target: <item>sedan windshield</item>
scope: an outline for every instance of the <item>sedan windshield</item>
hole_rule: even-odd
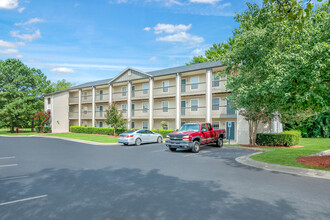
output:
[[[180,129],[180,131],[193,131],[198,132],[200,127],[200,125],[196,124],[187,124],[183,125]]]

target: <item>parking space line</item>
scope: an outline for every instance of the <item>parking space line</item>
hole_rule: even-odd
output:
[[[11,180],[19,179],[24,178],[29,178],[29,176],[16,176],[14,177],[10,177],[0,178],[0,181]]]
[[[5,165],[0,165],[0,168],[7,167],[18,166],[18,164],[9,164]]]
[[[37,199],[43,198],[49,196],[47,195],[40,195],[42,196],[31,197],[23,199],[11,201],[2,203],[0,203],[0,206],[11,204],[20,202],[32,200]]]
[[[14,159],[16,157],[0,157],[0,161],[2,159]]]

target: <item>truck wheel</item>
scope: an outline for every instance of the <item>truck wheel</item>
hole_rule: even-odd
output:
[[[193,153],[198,153],[200,149],[200,145],[199,141],[194,141],[193,144],[193,146],[191,150]]]
[[[216,145],[221,148],[222,146],[223,148],[223,138],[219,137],[217,141]]]
[[[171,152],[172,150],[172,152],[176,151],[176,148],[169,148]]]

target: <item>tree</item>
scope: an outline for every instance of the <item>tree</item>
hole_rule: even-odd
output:
[[[125,122],[123,118],[123,115],[121,111],[118,111],[116,104],[111,104],[113,105],[110,105],[108,110],[107,110],[105,114],[106,114],[106,123],[112,127],[114,128],[114,135],[116,135],[116,130],[124,128],[125,124]]]
[[[51,86],[52,86],[53,92],[62,90],[70,88],[76,84],[74,84],[72,83],[67,81],[64,79],[60,80],[56,81],[58,82],[53,82]]]
[[[0,61],[0,117],[5,124],[11,128],[11,132],[14,132],[14,127],[23,126],[27,124],[27,121],[32,121],[36,112],[43,108],[43,95],[49,92],[50,81],[48,81],[45,75],[40,70],[33,68],[29,68],[17,59],[8,59],[4,61]]]
[[[161,124],[162,129],[167,129],[167,122],[166,121],[162,121]]]

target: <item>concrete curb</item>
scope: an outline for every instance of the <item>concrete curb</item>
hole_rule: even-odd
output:
[[[251,166],[264,169],[266,170],[280,172],[298,175],[312,177],[328,179],[330,179],[330,171],[319,170],[311,169],[296,167],[287,166],[275,164],[271,164],[259,161],[254,160],[250,158],[251,156],[262,153],[263,152],[259,152],[248,155],[239,157],[235,159],[236,161],[245,165]]]
[[[43,136],[33,135],[21,136],[17,135],[17,136],[4,135],[0,135],[0,137],[9,137],[14,138],[20,137],[18,138],[35,137],[48,138],[59,139],[69,141],[80,143],[90,144],[91,145],[105,146],[114,145],[120,145],[121,147],[121,144],[117,143],[101,143],[89,141],[74,139],[61,137],[51,136]]]

